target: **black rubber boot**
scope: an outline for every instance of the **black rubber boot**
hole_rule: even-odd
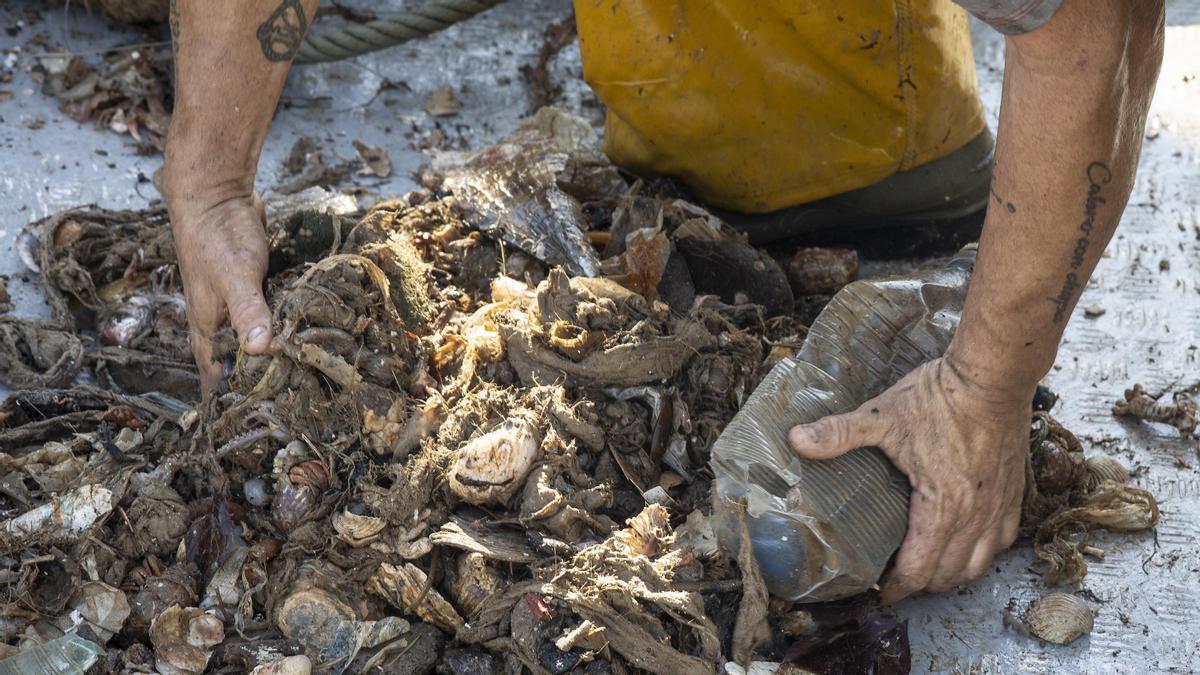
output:
[[[726,222],[747,234],[753,243],[760,244],[821,233],[842,238],[857,230],[893,230],[896,237],[908,231],[963,227],[974,229],[964,237],[968,241],[977,237],[989,196],[994,143],[991,132],[987,128],[958,150],[945,157],[907,171],[900,172],[864,188],[765,214],[749,214],[713,209]],[[917,239],[928,238],[927,233]]]

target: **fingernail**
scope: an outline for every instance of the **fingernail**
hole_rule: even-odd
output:
[[[248,333],[246,340],[247,343],[254,343],[267,332],[267,328],[264,326],[256,326]]]

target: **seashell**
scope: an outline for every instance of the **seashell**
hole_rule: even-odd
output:
[[[40,254],[41,244],[40,238],[33,231],[25,230],[17,237],[14,247],[23,265],[30,271],[36,273],[40,273],[40,267],[38,260]]]
[[[1086,602],[1078,597],[1067,593],[1052,593],[1035,600],[1030,604],[1024,619],[1031,633],[1038,638],[1060,645],[1068,644],[1079,637],[1092,631],[1094,624],[1094,613]]]
[[[1122,484],[1127,484],[1131,478],[1128,469],[1118,461],[1106,456],[1092,456],[1086,458],[1085,463],[1088,475],[1087,486],[1088,491],[1093,490],[1106,480]]]
[[[224,641],[224,624],[218,617],[193,607],[184,608],[178,605],[173,605],[154,618],[150,628],[150,639],[154,649],[156,667],[159,673],[178,675],[198,675],[206,670],[214,646]]]
[[[472,440],[458,450],[448,476],[451,490],[465,501],[476,504],[495,503],[504,503],[521,488],[527,475],[540,457],[540,440],[533,426],[525,420],[509,420],[501,427]]]
[[[288,479],[294,486],[301,486],[309,488],[319,495],[323,493],[331,487],[333,482],[329,470],[321,460],[309,460],[292,466],[288,471]]]
[[[289,533],[304,522],[310,512],[317,503],[317,495],[310,487],[302,485],[298,486],[283,480],[284,484],[272,501],[271,514],[273,522],[284,533]]]
[[[361,547],[369,544],[377,538],[387,525],[385,520],[377,517],[357,515],[349,511],[343,511],[332,516],[332,523],[341,540],[354,547]]]

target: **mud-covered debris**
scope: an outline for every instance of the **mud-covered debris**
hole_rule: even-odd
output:
[[[372,146],[356,140],[353,145],[363,166],[359,173],[365,175],[371,175],[386,178],[392,174],[392,163],[387,151],[377,146]]]
[[[296,142],[282,166],[284,174],[290,177],[275,187],[274,191],[281,195],[292,195],[303,194],[305,190],[326,188],[340,184],[350,177],[353,166],[352,162],[327,163],[324,152],[312,138],[304,137]],[[273,216],[270,203],[268,203],[268,217]],[[296,200],[298,206],[303,204],[303,200]],[[275,200],[276,204],[281,200]]]
[[[451,87],[447,85],[443,85],[430,93],[425,102],[424,108],[427,113],[434,117],[445,117],[457,115],[462,110],[462,104]]]
[[[102,63],[94,63],[81,55],[61,54],[48,54],[41,57],[34,69],[34,78],[41,80],[43,94],[57,98],[64,112],[77,122],[93,121],[96,128],[105,128],[115,133],[132,137],[141,147],[153,152],[163,150],[170,119],[172,52],[169,47],[143,45],[136,49],[121,49],[106,53]],[[104,0],[108,4],[122,4],[114,0]]]
[[[179,563],[145,579],[140,588],[130,599],[131,613],[129,620],[129,627],[132,633],[139,637],[145,637],[154,619],[168,608],[173,606],[190,607],[198,604],[197,587],[198,570],[193,564]],[[154,573],[152,563],[147,571]]]
[[[490,564],[487,557],[480,553],[466,552],[458,555],[450,585],[450,595],[456,606],[468,619],[479,611],[485,601],[506,589],[509,582],[502,572]]]
[[[787,277],[795,296],[819,295],[831,295],[858,278],[859,267],[858,255],[854,250],[833,248],[810,247],[799,249],[786,264]]]
[[[1083,555],[1088,550],[1086,539],[1078,536],[1098,528],[1114,532],[1135,532],[1148,530],[1158,524],[1159,510],[1156,498],[1146,490],[1129,485],[1112,482],[1103,482],[1085,496],[1071,502],[1070,506],[1057,510],[1040,522],[1035,522],[1036,528],[1033,537],[1035,554],[1050,566],[1044,577],[1046,586],[1077,583],[1086,573],[1088,568]]]
[[[12,309],[12,302],[11,297],[7,289],[7,278],[3,276],[0,276],[0,314],[6,313]]]
[[[1106,313],[1106,309],[1097,305],[1090,305],[1084,308],[1084,315],[1086,318],[1093,319],[1102,316]]]
[[[721,537],[709,451],[771,364],[809,349],[897,331],[896,326],[869,322],[850,336],[812,331],[796,316],[783,270],[712,215],[658,182],[627,185],[601,152],[589,126],[547,110],[496,146],[453,170],[449,179],[361,212],[352,198],[316,188],[290,196],[266,195],[270,259],[263,287],[276,339],[267,355],[246,355],[232,329],[212,337],[224,377],[219,390],[200,403],[180,298],[182,292],[166,213],[72,209],[32,223],[17,248],[39,273],[53,312],[49,323],[3,318],[2,376],[24,378],[0,409],[0,506],[11,519],[0,526],[2,601],[22,611],[0,620],[0,657],[73,628],[110,646],[110,670],[183,672],[291,669],[319,672],[576,672],[714,672],[726,658],[778,657],[778,639],[755,649],[765,623],[811,646],[857,631],[868,621],[820,620],[817,610],[765,599],[769,572],[796,544],[741,557]],[[1037,479],[1031,454],[1024,527],[1039,554],[1068,579],[1075,556],[1095,555],[1087,530],[1141,526],[1153,520],[1153,502],[1128,484],[1097,479],[1073,437],[1052,423],[1034,427],[1030,443],[1067,460],[1055,479]],[[67,502],[88,491],[112,493],[74,528],[46,525],[42,505]],[[894,666],[903,630],[879,623],[874,641],[840,642],[838,649]],[[829,387],[859,386],[862,368],[826,358],[812,365]],[[879,302],[856,281],[843,317],[869,316]],[[929,298],[955,295],[968,264],[931,280]],[[881,382],[900,375],[927,354],[908,350],[889,358]],[[713,276],[704,256],[728,250],[744,269]],[[901,339],[927,329],[931,354],[949,338],[913,316]],[[763,493],[787,495],[778,471],[754,470]],[[894,474],[880,470],[872,494],[901,494]],[[290,166],[301,177],[314,145],[301,143]],[[952,302],[937,315],[943,324],[958,311]],[[788,421],[792,400],[773,419]]]
[[[0,661],[0,675],[81,675],[88,672],[105,653],[104,649],[94,642],[76,634],[68,634],[31,647]]]
[[[771,631],[768,621],[768,591],[761,575],[759,564],[755,561],[753,544],[743,518],[741,524],[742,534],[738,551],[738,567],[741,573],[743,595],[740,601],[732,639],[731,653],[733,660],[743,665],[749,664],[758,646],[770,639]]]
[[[464,620],[449,602],[434,588],[426,573],[411,563],[395,566],[383,562],[368,582],[368,589],[405,613],[413,614],[453,635],[465,624]]]
[[[695,510],[688,514],[685,522],[675,530],[675,537],[673,543],[673,548],[686,548],[699,558],[703,559],[716,555],[719,549],[716,535],[709,517],[700,510]]]
[[[65,633],[73,630],[84,631],[97,642],[104,644],[121,631],[131,612],[130,605],[124,592],[99,581],[91,581],[81,585],[75,590],[70,603],[72,608],[70,613],[60,618],[59,626]]]
[[[1051,593],[1036,599],[1031,603],[1024,617],[1024,621],[1030,633],[1037,638],[1061,645],[1069,644],[1078,638],[1091,632],[1094,625],[1094,612],[1086,602],[1077,596],[1065,593]]]
[[[1131,388],[1125,390],[1123,399],[1116,402],[1112,409],[1113,414],[1119,416],[1129,416],[1147,421],[1167,424],[1176,428],[1182,437],[1189,438],[1194,434],[1200,414],[1200,407],[1192,396],[1186,393],[1178,393],[1172,403],[1161,402],[1161,397],[1151,397],[1141,384],[1136,384]]]
[[[438,675],[497,675],[502,669],[497,659],[487,652],[480,649],[449,649],[444,653],[442,662],[438,667]]]
[[[175,605],[168,608],[156,617],[150,627],[150,639],[154,649],[155,666],[161,675],[198,675],[205,672],[214,647],[225,639],[224,626],[220,618],[198,608]]]
[[[907,619],[902,621],[891,615],[874,611],[861,617],[855,616],[844,622],[833,622],[815,638],[801,639],[789,649],[784,668],[795,668],[793,672],[820,675],[839,675],[843,673],[871,673],[903,675],[911,672],[912,658]]]
[[[70,385],[84,363],[84,349],[80,340],[57,323],[22,320],[0,316],[0,380],[15,388],[48,388]]]
[[[530,564],[540,559],[539,555],[532,549],[527,538],[511,532],[491,527],[484,523],[474,523],[454,515],[451,520],[443,524],[438,531],[433,533],[430,538],[434,544],[478,553],[493,561],[522,564]]]
[[[673,238],[687,264],[697,294],[711,294],[719,296],[723,302],[733,305],[751,304],[762,305],[771,315],[792,312],[793,293],[784,271],[770,255],[750,245],[746,238],[698,207],[693,207],[692,217],[674,230]]]
[[[308,564],[301,568],[301,577],[292,587],[275,611],[275,623],[283,635],[301,644],[314,663],[333,667],[333,672],[340,673],[349,667],[361,649],[380,646],[394,640],[408,631],[410,627],[406,620],[390,615],[377,620],[364,620],[361,614],[362,603],[354,603],[355,596],[347,584],[336,581],[332,575],[335,571],[323,566]]]

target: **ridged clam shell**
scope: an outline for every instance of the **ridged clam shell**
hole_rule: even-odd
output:
[[[1088,481],[1087,486],[1090,491],[1104,481],[1111,481],[1123,484],[1129,483],[1130,475],[1128,469],[1118,461],[1106,456],[1092,456],[1086,458],[1085,462],[1088,475]]]
[[[373,540],[386,528],[387,524],[385,520],[377,517],[357,515],[348,511],[344,511],[334,515],[332,519],[333,526],[341,539],[352,546],[356,547],[366,545]]]
[[[1094,615],[1088,604],[1077,596],[1065,593],[1052,593],[1032,601],[1025,617],[1025,621],[1031,633],[1038,638],[1063,646],[1092,631],[1094,624]]]

